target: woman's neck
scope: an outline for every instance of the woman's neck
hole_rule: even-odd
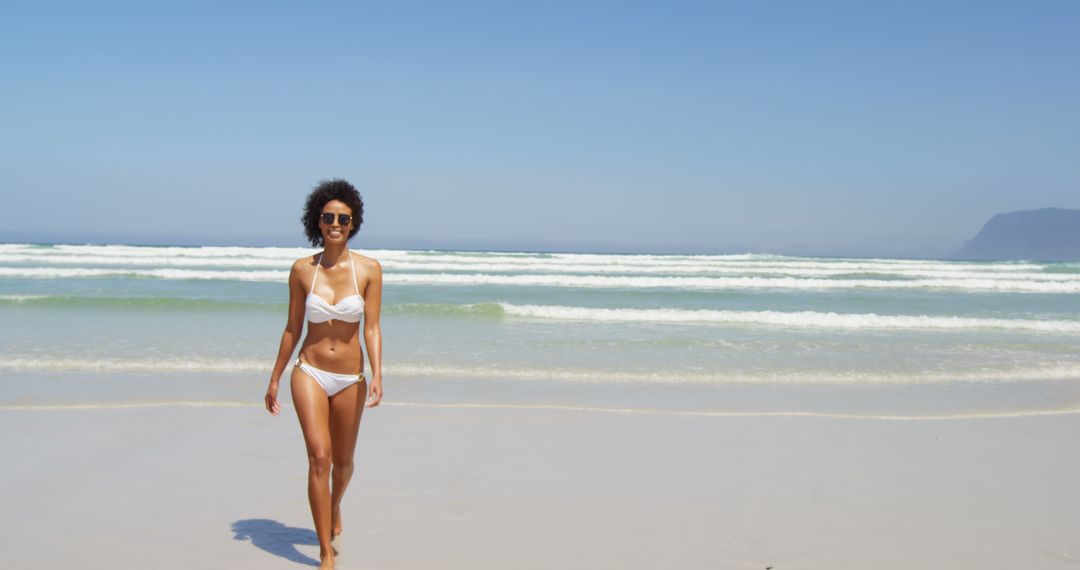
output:
[[[324,244],[323,260],[322,264],[325,266],[333,266],[345,259],[345,256],[349,255],[347,244]]]

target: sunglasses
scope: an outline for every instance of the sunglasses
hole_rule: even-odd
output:
[[[352,219],[351,215],[345,214],[337,214],[337,220],[339,225],[344,226],[350,225]],[[329,225],[334,224],[335,214],[331,213],[323,213],[320,218],[323,223]]]

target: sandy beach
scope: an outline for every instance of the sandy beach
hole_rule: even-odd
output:
[[[344,534],[337,542],[340,568],[739,568],[756,569],[879,568],[1064,568],[1080,566],[1080,415],[951,420],[898,420],[770,416],[710,417],[549,409],[445,407],[389,402],[365,416],[358,451],[358,471],[344,505]],[[0,410],[0,452],[5,457],[0,566],[7,568],[290,568],[316,564],[318,551],[304,491],[306,466],[301,436],[291,407],[274,419],[258,408],[168,405],[159,407]]]
[[[337,523],[332,501],[312,486],[322,540],[317,539],[309,499],[309,458],[292,399],[292,380],[322,476],[326,427],[351,449],[355,387],[324,414],[321,399],[364,379],[383,405],[364,411],[336,549],[337,569],[429,570],[1080,570],[1080,74],[1080,2],[728,2],[114,3],[5,3],[2,168],[0,179],[0,570],[259,570],[317,568]],[[263,408],[269,385],[283,409],[274,417]]]

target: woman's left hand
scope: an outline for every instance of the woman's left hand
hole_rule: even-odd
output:
[[[369,385],[366,406],[367,407],[374,407],[378,406],[381,400],[383,392],[382,389],[382,381],[381,377],[373,377]]]

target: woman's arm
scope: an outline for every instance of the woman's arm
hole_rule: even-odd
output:
[[[380,320],[382,285],[382,274],[381,265],[373,259],[368,262],[370,276],[364,292],[364,304],[365,308],[364,323],[364,338],[371,369],[371,375],[367,405],[371,407],[377,406],[381,400],[383,394],[381,360],[382,342]]]
[[[294,351],[302,333],[305,308],[305,293],[300,278],[301,267],[304,260],[299,260],[294,263],[289,276],[289,304],[287,324],[281,338],[278,354],[271,375],[268,389],[265,396],[266,408],[271,414],[276,415],[280,412],[281,407],[276,398],[280,379]]]

